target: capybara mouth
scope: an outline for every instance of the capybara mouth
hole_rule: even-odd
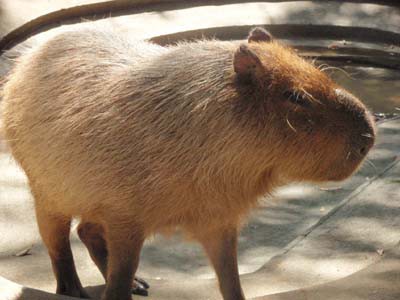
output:
[[[342,167],[336,168],[336,172],[328,172],[327,181],[335,181],[337,182],[342,181],[348,178],[358,170],[362,164],[363,160],[359,160],[358,163],[347,164],[345,167]]]
[[[331,167],[327,173],[328,181],[342,181],[346,179],[356,172],[361,166],[370,150],[373,146],[374,142],[374,136],[371,135],[370,142],[363,145],[359,145],[356,147],[354,147],[345,154],[342,158],[342,162]]]

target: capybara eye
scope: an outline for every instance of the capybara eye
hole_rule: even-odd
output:
[[[287,91],[285,92],[284,93],[284,97],[290,101],[292,103],[302,107],[308,107],[310,106],[310,102],[301,94],[294,91]]]

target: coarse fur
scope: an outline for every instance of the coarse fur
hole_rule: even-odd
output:
[[[202,40],[164,47],[145,42],[131,41],[112,32],[97,28],[60,34],[20,58],[4,87],[3,114],[6,139],[15,158],[26,172],[33,195],[41,233],[48,248],[59,283],[57,292],[87,297],[72,269],[70,278],[58,278],[57,272],[66,267],[58,262],[73,254],[60,254],[60,241],[54,241],[53,235],[63,229],[68,236],[67,226],[74,215],[82,218],[81,237],[89,249],[96,244],[87,234],[98,227],[98,240],[107,245],[109,259],[118,254],[137,256],[144,238],[154,233],[179,228],[203,244],[218,275],[224,299],[244,299],[237,278],[228,283],[223,280],[237,269],[236,262],[222,263],[222,249],[235,252],[237,232],[244,217],[255,207],[260,196],[271,193],[275,187],[294,181],[314,182],[343,179],[351,175],[360,164],[374,141],[375,131],[370,115],[360,101],[337,85],[323,73],[261,29],[253,30],[247,43]],[[111,279],[117,273],[131,275],[136,269],[121,271],[119,261],[109,263],[108,268],[120,271],[107,271],[96,255],[91,255],[108,281],[104,299],[114,299],[112,291],[121,290],[120,299],[126,299],[125,287],[116,287]],[[48,230],[50,220],[59,220],[59,229]],[[135,254],[126,250],[136,244]],[[230,240],[221,241],[228,231]],[[75,289],[68,287],[74,281]]]

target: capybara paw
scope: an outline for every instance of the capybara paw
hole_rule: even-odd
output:
[[[150,287],[148,283],[144,280],[140,278],[136,277],[135,278],[132,285],[132,294],[144,296],[148,296],[148,291],[146,290]]]

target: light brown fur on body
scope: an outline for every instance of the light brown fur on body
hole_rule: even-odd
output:
[[[180,44],[167,48],[143,42],[132,42],[104,30],[90,30],[66,33],[58,36],[21,58],[4,87],[3,117],[6,136],[13,154],[27,174],[35,201],[39,227],[52,259],[56,278],[60,261],[72,261],[68,238],[70,220],[74,215],[83,218],[78,232],[108,282],[103,299],[129,299],[129,285],[137,266],[140,249],[145,238],[151,234],[178,227],[202,243],[217,273],[224,299],[244,299],[237,274],[236,253],[236,236],[242,220],[256,204],[260,196],[272,192],[273,188],[291,181],[313,181],[340,180],[349,176],[359,165],[374,141],[374,126],[366,109],[356,98],[337,86],[327,76],[299,57],[291,50],[275,41],[264,30],[256,29],[250,35],[248,43],[205,41]],[[86,297],[73,268],[65,278],[58,278],[58,292]],[[65,230],[64,240],[53,235]]]

